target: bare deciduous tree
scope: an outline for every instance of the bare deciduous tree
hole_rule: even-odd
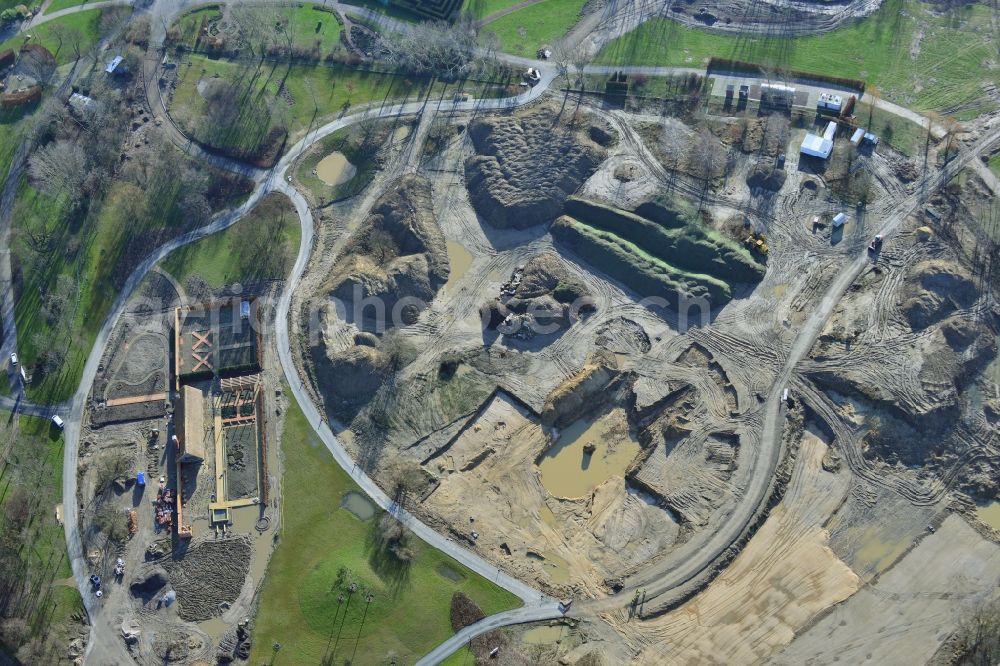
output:
[[[972,666],[992,666],[1000,662],[1000,602],[994,602],[983,605],[970,616],[963,621],[955,635],[955,662]]]
[[[707,183],[716,177],[720,166],[725,158],[725,152],[719,141],[707,130],[703,130],[696,135],[692,139],[688,162],[692,173]]]
[[[19,66],[23,72],[44,86],[50,81],[56,69],[56,62],[50,53],[31,50],[23,53],[19,62]]]
[[[442,21],[421,23],[402,33],[387,33],[380,36],[379,43],[385,59],[395,65],[412,72],[437,75],[447,79],[457,79],[482,71],[486,63],[476,55],[476,41],[475,30],[467,20],[461,20],[453,25]]]
[[[41,190],[54,197],[67,196],[74,204],[78,203],[83,193],[83,186],[87,176],[88,161],[84,149],[78,142],[66,139],[59,139],[48,144],[36,151],[29,160],[29,173]]]

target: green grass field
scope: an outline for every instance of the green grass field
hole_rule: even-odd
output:
[[[90,203],[89,210],[72,211],[65,200],[51,197],[35,189],[23,178],[13,205],[12,261],[16,277],[15,319],[18,327],[18,351],[23,364],[32,369],[52,350],[53,341],[67,344],[65,358],[49,373],[36,372],[27,388],[28,396],[35,402],[47,404],[63,401],[75,392],[86,357],[128,273],[152,249],[186,229],[187,220],[181,207],[184,194],[179,180],[157,192],[158,201],[154,206],[149,199],[152,193],[143,191],[130,181],[113,180],[102,197]],[[47,312],[48,299],[51,294],[63,294],[63,306],[54,314]]]
[[[52,0],[45,12],[45,14],[52,14],[61,10],[98,1],[99,0]]]
[[[909,120],[879,109],[873,109],[868,104],[857,103],[854,112],[861,126],[867,128],[905,155],[911,157],[923,154],[927,139],[927,131],[919,125]]]
[[[1000,153],[996,153],[990,157],[989,162],[989,167],[993,173],[1000,177]]]
[[[379,100],[398,100],[419,94],[426,84],[387,74],[370,73],[337,65],[290,65],[286,63],[265,62],[257,73],[256,63],[234,62],[193,54],[179,68],[179,82],[171,104],[171,114],[191,134],[210,146],[238,149],[260,145],[271,129],[279,124],[287,127],[293,136],[334,116],[348,113],[352,107]],[[226,136],[213,136],[203,129],[202,119],[208,110],[198,88],[199,81],[220,77],[242,90],[249,89],[259,113],[246,113],[238,127],[232,127]]]
[[[100,37],[99,31],[103,9],[92,9],[83,11],[49,21],[31,29],[32,43],[40,44],[53,53],[59,65],[67,64],[75,60],[74,50],[65,38],[60,45],[58,30],[54,30],[55,25],[61,26],[70,31],[77,31],[80,36],[80,50],[82,54],[90,50]],[[0,51],[9,48],[18,49],[25,42],[25,33],[18,33],[0,45]]]
[[[82,612],[79,594],[72,582],[63,529],[55,520],[55,505],[61,502],[63,439],[61,432],[46,419],[23,417],[4,417],[0,427],[0,509],[8,518],[0,524],[0,535],[6,544],[8,538],[25,546],[16,550],[17,565],[6,559],[7,573],[29,583],[32,594],[7,611],[27,621],[31,638],[49,638],[51,643],[36,651],[29,663],[56,663],[64,650],[73,615]],[[23,527],[16,527],[13,507],[27,500],[27,514],[17,513],[26,519]]]
[[[471,12],[478,19],[484,19],[502,10],[525,1],[523,0],[468,0],[464,6],[464,11]]]
[[[310,427],[295,402],[289,404],[282,439],[284,469],[282,525],[278,545],[269,564],[254,630],[254,649],[249,663],[296,664],[341,663],[384,664],[391,653],[399,664],[412,663],[451,634],[450,605],[453,592],[464,591],[488,614],[516,607],[520,600],[411,536],[415,556],[406,570],[383,567],[367,545],[377,518],[364,522],[340,506],[345,493],[358,488],[333,460]],[[336,597],[344,588],[337,576],[343,567],[350,571],[345,580],[358,583],[358,590],[341,610]],[[365,598],[370,591],[375,599],[366,610]],[[277,642],[282,646],[275,654],[272,645]]]
[[[483,26],[482,33],[493,32],[499,38],[500,49],[504,52],[522,56],[533,56],[542,45],[551,45],[566,34],[579,19],[586,0],[544,0],[536,4],[520,9]]]
[[[318,44],[321,52],[324,56],[340,46],[341,26],[334,13],[324,10],[321,4],[304,4],[294,6],[262,9],[249,7],[246,11],[267,12],[280,18],[288,28],[292,37],[293,46],[299,48],[312,48]],[[183,15],[174,25],[180,35],[176,43],[183,44],[190,49],[194,48],[203,17],[209,20],[222,14],[218,5],[209,5],[197,8]],[[275,31],[276,44],[285,44],[284,28]]]
[[[882,90],[885,98],[918,111],[932,110],[964,119],[997,107],[979,87],[984,83],[1000,84],[1000,69],[994,65],[997,55],[995,36],[990,31],[990,8],[982,4],[968,4],[944,13],[935,12],[921,0],[887,0],[875,15],[822,35],[792,39],[722,35],[685,27],[667,19],[655,18],[607,45],[597,57],[598,63],[701,67],[713,56],[749,61],[775,68],[785,68],[864,80]]]
[[[296,255],[300,237],[300,226],[295,209],[284,195],[272,194],[263,200],[244,218],[226,230],[175,251],[164,260],[161,266],[183,285],[188,277],[197,274],[214,289],[237,282],[248,283],[283,279]]]

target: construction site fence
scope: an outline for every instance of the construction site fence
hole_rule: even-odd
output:
[[[267,462],[268,458],[267,418],[265,407],[264,390],[257,391],[255,407],[258,433],[260,439],[259,452],[260,460],[259,464],[260,474],[260,497],[261,505],[265,507],[268,505],[269,497],[269,479]]]
[[[707,69],[708,73],[739,72],[762,75],[767,71],[774,71],[778,78],[794,80],[805,82],[814,82],[829,83],[844,88],[864,92],[866,83],[862,80],[787,69],[770,69],[756,63],[724,58],[711,57]]]

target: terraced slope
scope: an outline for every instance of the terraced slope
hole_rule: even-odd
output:
[[[572,197],[566,201],[565,214],[556,221],[551,230],[554,237],[599,269],[646,297],[661,297],[671,305],[676,305],[682,292],[696,298],[708,298],[713,308],[732,300],[732,285],[739,283],[755,283],[763,277],[764,269],[745,249],[706,227],[691,213],[665,199],[644,203],[632,213],[600,202]]]

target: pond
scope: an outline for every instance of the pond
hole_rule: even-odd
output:
[[[376,508],[374,504],[365,496],[355,491],[349,491],[342,496],[341,506],[360,520],[365,521],[371,520],[375,516]]]
[[[450,273],[444,288],[446,290],[450,289],[454,284],[461,279],[472,265],[474,257],[465,246],[460,243],[448,240],[446,244],[450,269]]]
[[[639,444],[627,428],[616,428],[616,433],[612,435],[609,431],[615,424],[606,418],[595,421],[580,419],[563,430],[556,441],[544,455],[538,464],[543,485],[554,497],[575,498],[584,497],[600,484],[615,475],[622,476],[640,450]]]

